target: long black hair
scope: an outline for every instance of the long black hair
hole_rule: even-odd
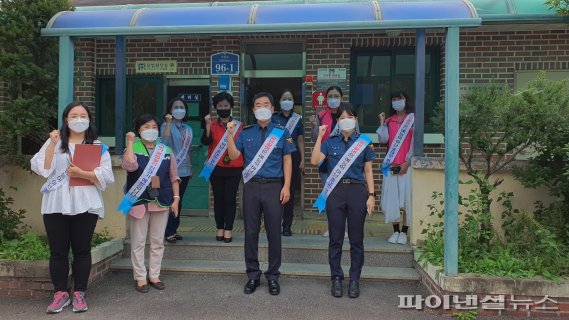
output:
[[[79,106],[83,107],[86,111],[88,116],[89,122],[89,126],[85,132],[85,137],[83,143],[88,144],[93,144],[98,137],[97,131],[93,121],[93,117],[88,107],[84,104],[78,101],[74,101],[67,105],[63,112],[62,117],[62,125],[60,129],[60,137],[61,143],[60,150],[65,153],[69,152],[69,143],[70,129],[68,125],[67,118],[71,110],[75,107]]]
[[[178,101],[182,102],[183,105],[186,112],[186,113],[183,119],[180,120],[183,122],[185,122],[189,120],[188,112],[188,108],[186,103],[179,97],[174,97],[176,98],[173,98],[168,102],[167,107],[165,112],[164,117],[165,118],[167,114],[172,114],[172,110],[174,102]]]
[[[413,112],[413,108],[408,94],[407,93],[404,89],[400,89],[398,90],[392,91],[390,97],[390,107],[389,116],[391,116],[397,113],[397,111],[391,107],[391,102],[393,98],[399,98],[404,97],[405,99],[405,109],[407,113],[409,113]]]

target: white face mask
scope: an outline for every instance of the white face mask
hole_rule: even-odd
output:
[[[270,110],[266,108],[260,108],[256,110],[255,110],[254,114],[255,114],[256,119],[262,121],[266,121],[270,119],[271,119],[272,114],[271,110]]]
[[[335,109],[339,107],[341,103],[341,100],[337,98],[329,98],[328,100],[327,98],[327,103],[330,108]]]
[[[283,111],[288,111],[292,110],[294,103],[293,101],[289,100],[282,100],[284,101],[280,101],[280,105]]]
[[[68,122],[68,125],[71,130],[77,133],[82,133],[88,129],[90,123],[88,119],[83,118],[80,118],[76,119],[72,119],[72,120]]]
[[[159,133],[158,130],[154,129],[148,129],[141,132],[140,135],[142,139],[149,142],[153,142],[157,140],[158,138]]]
[[[346,118],[345,119],[341,119],[338,123],[338,125],[341,131],[348,132],[352,131],[355,129],[356,125],[356,119]]]
[[[405,107],[405,100],[401,99],[402,100],[398,100],[392,101],[392,108],[397,111],[400,111],[404,109]]]
[[[175,109],[172,111],[172,115],[175,119],[179,120],[181,120],[185,117],[186,113],[185,109]]]

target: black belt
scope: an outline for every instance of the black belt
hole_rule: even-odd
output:
[[[252,178],[250,181],[254,182],[263,183],[263,184],[267,183],[271,183],[282,182],[283,179],[281,178]]]
[[[352,179],[342,179],[341,178],[340,183],[345,184],[364,184],[364,181]]]

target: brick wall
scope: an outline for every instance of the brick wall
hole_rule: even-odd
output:
[[[389,38],[382,32],[369,33],[363,32],[347,32],[334,34],[321,33],[305,34],[268,34],[245,36],[214,36],[186,37],[174,36],[161,43],[151,38],[128,39],[127,44],[127,74],[133,74],[134,61],[142,59],[174,59],[178,61],[178,75],[209,75],[209,57],[211,53],[222,51],[240,52],[245,42],[251,40],[284,41],[288,39],[300,39],[305,42],[306,52],[306,74],[316,75],[318,68],[331,67],[347,67],[348,86],[344,92],[345,102],[349,100],[350,92],[349,83],[351,54],[353,49],[364,48],[414,48],[414,33],[405,33],[396,39]],[[461,32],[461,49],[460,58],[461,68],[460,81],[462,86],[487,83],[493,80],[513,86],[515,72],[525,70],[569,70],[569,34],[565,29],[542,31],[524,31],[524,27],[520,26],[517,31],[489,31],[486,25],[486,31],[471,29]],[[76,64],[83,80],[77,84],[76,95],[87,100],[94,95],[93,76],[109,76],[114,74],[114,40],[105,39],[94,41],[95,53],[77,59]],[[319,176],[316,169],[308,168],[304,177],[305,194],[304,207],[310,208],[321,189]],[[440,47],[441,57],[441,97],[444,97],[444,33],[427,33],[427,46]],[[307,106],[304,110],[304,125],[307,132],[305,158],[309,159],[313,143],[310,138],[310,116],[314,114],[314,110]],[[425,145],[425,156],[440,157],[444,156],[444,145]],[[381,184],[379,170],[380,158],[374,165],[376,192]],[[81,50],[88,50],[94,43],[81,40]],[[385,153],[385,147],[375,146],[375,151],[382,157]],[[233,88],[239,88],[241,83],[239,78],[233,76]],[[234,89],[237,108],[241,105],[238,89]],[[305,104],[309,106],[311,99],[310,90],[306,91]],[[94,59],[94,71],[81,73],[84,68],[88,69]],[[217,86],[217,78],[212,77],[212,87]],[[234,112],[238,119],[241,113]]]

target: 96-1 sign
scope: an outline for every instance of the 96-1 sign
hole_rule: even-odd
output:
[[[239,75],[239,55],[233,53],[227,52],[222,52],[211,55],[211,75]]]

